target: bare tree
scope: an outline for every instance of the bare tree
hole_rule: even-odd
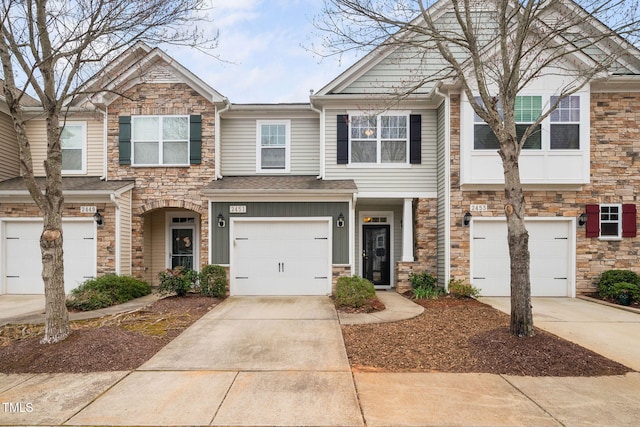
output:
[[[410,77],[392,92],[400,98],[416,92],[429,85],[451,83],[459,85],[475,112],[490,128],[497,140],[504,173],[505,211],[507,220],[511,275],[511,333],[518,336],[533,336],[531,301],[529,237],[524,221],[526,204],[519,168],[520,153],[527,141],[563,99],[583,89],[589,82],[612,75],[616,62],[632,51],[637,52],[631,43],[638,34],[638,2],[634,1],[585,0],[575,4],[572,0],[399,0],[325,0],[325,13],[315,26],[328,33],[323,46],[328,55],[356,49],[399,49],[418,58],[421,65],[409,70]],[[543,107],[539,117],[525,129],[517,128],[515,108],[518,93],[538,78],[552,74],[563,77],[562,87],[558,87],[553,101]],[[433,71],[436,63],[442,64],[437,71]]]
[[[168,43],[206,49],[212,48],[216,38],[207,39],[196,23],[205,21],[204,8],[206,0],[78,0],[58,1],[36,0],[2,0],[0,15],[0,58],[4,83],[4,94],[17,136],[20,154],[21,169],[29,192],[42,214],[44,225],[40,241],[46,302],[46,315],[44,343],[54,343],[65,339],[69,333],[68,315],[65,304],[62,221],[64,201],[62,189],[62,155],[60,137],[69,101],[80,94],[81,82],[104,66],[112,59],[139,41],[155,44]],[[46,175],[44,192],[36,183],[31,152],[31,146],[25,127],[25,116],[21,101],[27,93],[34,95],[40,101],[46,121],[47,153],[44,165]]]

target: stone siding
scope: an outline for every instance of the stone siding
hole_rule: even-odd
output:
[[[134,276],[144,277],[144,243],[143,234],[145,214],[158,209],[171,209],[176,208],[196,212],[200,215],[200,254],[199,265],[205,265],[208,261],[208,215],[207,202],[201,195],[203,187],[213,180],[215,175],[214,155],[215,113],[214,105],[201,96],[187,85],[182,83],[153,83],[137,85],[109,106],[108,117],[108,177],[112,180],[136,180],[132,194],[132,269]],[[146,115],[198,115],[202,116],[202,164],[180,167],[140,167],[119,164],[119,129],[118,122],[119,116]],[[154,277],[159,272],[150,272]]]
[[[577,218],[585,209],[585,204],[618,203],[638,203],[637,191],[640,187],[640,93],[593,93],[591,99],[591,183],[584,185],[578,190],[526,191],[527,216]],[[462,226],[462,217],[471,204],[487,204],[488,212],[473,212],[474,217],[504,217],[504,191],[462,191],[459,184],[460,158],[460,139],[457,131],[451,135],[451,277],[469,280],[470,244],[469,227]],[[576,232],[576,293],[593,292],[600,274],[607,269],[630,269],[640,273],[638,266],[638,254],[640,250],[640,237],[610,241],[585,237],[585,228],[578,226]],[[460,97],[454,96],[451,103],[451,127],[454,131],[460,127]]]

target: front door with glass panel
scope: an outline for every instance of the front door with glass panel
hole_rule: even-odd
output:
[[[170,256],[171,260],[171,268],[175,268],[180,266],[186,269],[194,269],[194,248],[195,244],[194,239],[194,227],[184,228],[171,227],[170,231],[171,239],[172,239]]]
[[[363,244],[362,263],[363,277],[371,281],[375,286],[390,286],[390,225],[363,225]]]

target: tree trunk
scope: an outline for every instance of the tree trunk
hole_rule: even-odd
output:
[[[64,206],[61,171],[62,157],[60,142],[60,131],[58,125],[58,115],[55,110],[51,110],[47,118],[48,150],[47,159],[44,163],[46,175],[46,199],[41,208],[43,212],[44,226],[40,241],[43,268],[42,275],[45,291],[46,306],[45,317],[45,335],[41,343],[54,343],[65,339],[70,333],[67,308],[65,302],[63,248],[62,215]]]
[[[531,301],[529,235],[524,222],[525,210],[525,200],[520,179],[518,160],[516,149],[513,147],[513,152],[501,150],[505,175],[505,194],[507,203],[505,209],[508,231],[508,244],[510,257],[511,303],[510,334],[521,337],[530,337],[534,335]]]

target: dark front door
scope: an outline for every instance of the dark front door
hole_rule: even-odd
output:
[[[363,277],[371,281],[377,286],[390,286],[390,225],[363,225],[363,251],[362,255],[363,271]]]

